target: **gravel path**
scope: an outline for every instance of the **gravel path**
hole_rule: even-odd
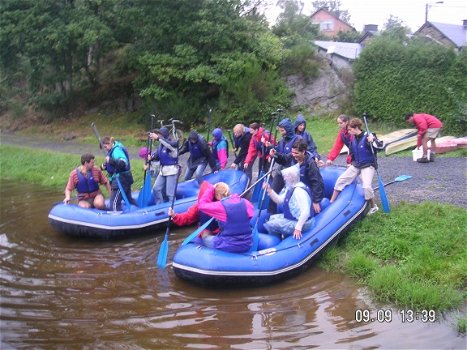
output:
[[[437,157],[435,162],[424,164],[413,162],[411,157],[387,156],[379,156],[379,171],[384,183],[388,182],[401,175],[411,175],[412,179],[392,184],[385,189],[391,203],[404,202],[419,203],[423,201],[431,201],[451,204],[462,207],[467,208],[467,158],[459,158]],[[90,151],[99,156],[100,151],[95,147],[78,143],[74,141],[66,141],[58,142],[40,138],[33,139],[15,134],[1,133],[0,138],[0,143],[46,149],[65,153],[80,154]],[[130,147],[129,151],[133,157],[137,157],[138,147]],[[345,165],[344,156],[337,158],[336,164]],[[180,157],[182,165],[186,160],[187,154]],[[376,178],[373,186],[377,186]]]

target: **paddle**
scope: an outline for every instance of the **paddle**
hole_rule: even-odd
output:
[[[230,129],[228,129],[227,132],[229,136],[230,141],[232,145],[233,151],[236,158],[237,156],[235,144],[230,130]]]
[[[170,227],[172,220],[172,216],[169,216],[169,221],[168,219],[164,240],[161,244],[159,252],[157,259],[157,266],[162,269],[166,267],[167,260],[169,247],[168,238],[170,231]],[[172,199],[171,205],[171,209],[173,210],[178,184],[178,179],[180,172],[180,170],[177,174],[177,181],[175,187],[174,195]]]
[[[382,179],[376,166],[375,169],[377,174],[378,179],[378,183],[380,195],[381,202],[385,213],[389,213],[390,211],[389,201],[388,200]],[[364,114],[363,112],[363,117],[365,124],[366,130],[368,135],[370,135],[370,132],[368,126],[367,120],[367,116],[366,111]],[[372,145],[370,145],[370,146],[373,156],[375,164],[376,165],[377,165],[377,160],[375,152]]]
[[[182,247],[190,242],[196,237],[212,222],[213,218],[209,220],[201,226],[188,236],[185,239],[182,243]],[[258,179],[255,183],[248,187],[245,191],[240,194],[240,197],[242,197],[247,193],[255,186],[267,176],[271,173],[270,172],[269,170],[268,172]]]
[[[258,177],[259,179],[264,173],[263,169],[264,167],[264,162],[266,162],[266,156],[265,152],[266,152],[265,146],[263,141],[262,146],[262,151],[261,149],[262,156],[259,161],[259,165],[260,171]],[[261,195],[262,189],[262,183],[258,185],[260,186],[256,186],[253,192],[251,199],[252,202],[257,202]],[[272,131],[273,126],[274,128],[274,123],[276,119],[278,114],[277,112],[274,112],[270,114],[272,115],[269,135],[270,135],[269,139],[271,142]],[[266,136],[265,129],[263,131],[263,137],[265,137]]]
[[[107,153],[104,148],[102,142],[100,135],[94,122],[92,122],[91,125],[93,131],[95,136],[96,137],[99,144],[99,148],[103,151],[105,157],[106,155],[107,157]]]
[[[212,108],[209,107],[208,112],[208,125],[206,141],[209,142],[210,135],[210,131],[212,116]]]
[[[395,179],[384,184],[384,188],[385,187],[396,182],[401,182],[409,179],[413,177],[409,175],[401,175],[395,178]],[[377,190],[379,189],[379,186],[376,187],[372,189]]]
[[[144,181],[143,186],[140,191],[137,199],[138,207],[142,208],[147,206],[151,196],[152,182],[151,174],[147,171],[149,162],[146,154],[145,165],[146,165],[144,170],[143,181]],[[150,155],[152,152],[152,143],[148,132],[146,148]],[[151,113],[150,118],[151,116],[150,129],[150,133],[154,129],[155,115]]]

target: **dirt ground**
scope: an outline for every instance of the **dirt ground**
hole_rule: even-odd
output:
[[[378,157],[379,167],[379,173],[385,183],[390,181],[401,175],[411,175],[411,179],[401,182],[397,182],[386,187],[386,193],[391,204],[403,201],[413,203],[419,203],[423,201],[431,201],[450,204],[467,208],[467,158],[455,158],[438,156],[434,162],[425,164],[414,162],[411,157],[403,157],[392,155],[387,157],[383,155]],[[48,140],[44,138],[34,138],[21,136],[13,133],[0,133],[0,144],[10,144],[51,150],[65,153],[80,154],[87,152],[98,154],[99,150],[96,146],[81,144],[73,140],[57,142]],[[129,148],[130,156],[137,157],[138,147]],[[344,165],[346,160],[340,155],[335,164]],[[181,164],[185,163],[188,155],[186,154],[180,157]],[[373,186],[377,186],[376,178]],[[229,160],[233,161],[232,154]],[[379,194],[375,196],[379,199]]]

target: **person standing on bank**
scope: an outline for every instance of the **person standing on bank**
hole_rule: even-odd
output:
[[[107,151],[106,162],[100,166],[102,170],[107,170],[109,177],[111,188],[110,202],[111,210],[116,211],[122,210],[121,203],[123,198],[122,189],[130,203],[127,203],[128,207],[131,204],[137,206],[137,202],[133,199],[131,191],[131,186],[134,182],[131,170],[130,160],[127,149],[120,142],[109,136],[102,137],[103,148]],[[119,183],[120,181],[121,187],[120,189]]]
[[[320,167],[325,165],[325,164],[317,150],[317,147],[313,139],[311,134],[306,129],[306,119],[302,114],[298,114],[294,124],[295,133],[303,138],[307,144],[307,151],[311,153],[312,156]]]
[[[405,121],[410,124],[415,125],[418,131],[417,140],[417,144],[416,148],[422,146],[423,152],[422,158],[417,159],[417,162],[422,163],[427,163],[434,160],[434,154],[436,147],[436,139],[440,134],[443,125],[441,121],[433,115],[423,113],[419,114],[409,113],[405,115]],[[431,155],[429,160],[427,156],[428,150],[428,141],[431,141]]]
[[[217,170],[215,161],[210,150],[208,145],[205,139],[195,131],[191,131],[187,139],[182,147],[179,151],[179,155],[189,152],[190,154],[187,163],[187,167],[184,181],[190,180],[194,174],[199,183],[202,181],[202,177],[206,168],[208,163],[213,171]]]
[[[109,195],[111,194],[111,188],[108,180],[103,173],[95,164],[95,155],[88,153],[81,155],[81,166],[71,171],[65,190],[65,197],[63,201],[64,204],[68,204],[70,201],[72,190],[77,189],[78,206],[85,208],[94,208],[104,210],[105,208],[105,200],[99,185],[104,185],[106,188]]]
[[[153,186],[153,195],[155,199],[155,204],[159,204],[165,201],[171,202],[175,195],[175,189],[180,169],[178,163],[178,140],[169,140],[169,130],[165,127],[153,130],[149,135],[152,140],[160,141],[158,147],[152,155],[148,155],[148,161],[160,161],[159,173]],[[168,200],[164,200],[166,196]]]
[[[231,165],[231,168],[240,170],[246,173],[251,182],[252,176],[252,168],[244,168],[244,162],[246,158],[251,138],[251,134],[247,128],[242,124],[238,124],[233,127],[234,139],[234,146],[236,150],[239,150],[237,155],[235,159]]]
[[[339,131],[333,146],[328,155],[326,161],[326,165],[330,165],[334,163],[333,162],[339,155],[343,147],[346,146],[350,149],[350,143],[352,136],[348,131],[349,116],[342,114],[337,117],[337,122],[339,127]],[[351,163],[351,156],[349,151],[346,161],[349,167]]]
[[[367,133],[362,131],[362,121],[358,118],[354,118],[350,120],[348,127],[349,133],[353,136],[351,140],[349,149],[352,157],[352,164],[340,175],[335,184],[333,193],[330,202],[333,203],[344,188],[355,180],[357,176],[361,174],[362,186],[365,198],[370,203],[370,208],[368,215],[375,214],[379,209],[374,200],[374,192],[372,186],[372,182],[377,166],[376,151],[384,148],[384,143],[378,140],[374,133],[367,135]]]

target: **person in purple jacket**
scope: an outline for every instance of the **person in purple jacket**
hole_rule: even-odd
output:
[[[201,235],[205,246],[231,252],[239,253],[249,251],[253,243],[253,239],[252,230],[250,226],[250,220],[253,216],[254,212],[254,208],[251,202],[241,197],[237,194],[230,195],[229,187],[226,183],[220,182],[214,185],[210,184],[199,200],[199,211],[212,217],[217,220],[221,231],[216,235],[212,235],[206,232]]]

